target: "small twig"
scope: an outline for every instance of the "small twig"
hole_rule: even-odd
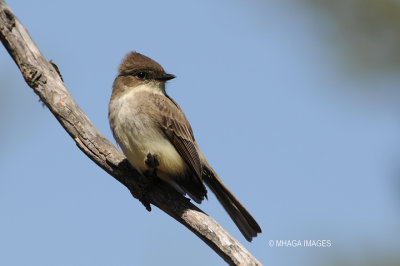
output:
[[[26,30],[4,1],[0,0],[0,39],[19,68],[26,82],[40,98],[75,142],[78,147],[93,161],[100,167],[128,188],[135,198],[142,199],[147,182],[127,161],[124,155],[95,128],[86,115],[79,107],[66,88],[56,65],[47,61],[36,46]],[[220,226],[216,221],[192,204],[189,200],[161,182],[157,182],[151,189],[146,189],[146,200],[159,208],[181,223],[194,233],[217,253],[222,258],[231,265],[262,265],[244,247]]]

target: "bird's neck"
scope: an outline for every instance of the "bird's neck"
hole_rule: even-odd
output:
[[[166,95],[165,86],[165,84],[164,83],[151,81],[152,82],[145,83],[143,84],[139,84],[129,89],[133,92],[147,91],[146,92],[164,95]]]

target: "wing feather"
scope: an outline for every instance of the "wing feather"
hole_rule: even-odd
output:
[[[159,126],[171,142],[183,159],[194,173],[194,182],[202,195],[206,196],[206,189],[202,181],[202,165],[196,146],[195,140],[192,129],[187,119],[177,103],[173,101],[170,97],[161,95],[156,95],[152,97],[155,107],[159,110],[158,114],[162,117],[156,120],[159,121]]]

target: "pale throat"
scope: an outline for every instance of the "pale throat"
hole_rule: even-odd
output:
[[[161,95],[165,95],[165,83],[163,82],[154,81],[150,81],[145,83],[139,84],[133,87],[129,87],[127,91],[129,92],[127,93],[133,92],[137,92],[146,91],[152,93],[160,94]]]

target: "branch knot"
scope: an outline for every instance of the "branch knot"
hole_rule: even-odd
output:
[[[5,25],[9,31],[13,31],[12,30],[15,26],[16,25],[15,21],[15,17],[13,13],[9,10],[8,9],[4,9],[3,12],[5,18],[7,22],[7,24]]]
[[[46,78],[38,68],[33,65],[29,64],[21,64],[21,69],[23,74],[24,72],[24,77],[29,86],[33,88],[37,88],[40,85],[42,85],[47,83],[47,79]]]

